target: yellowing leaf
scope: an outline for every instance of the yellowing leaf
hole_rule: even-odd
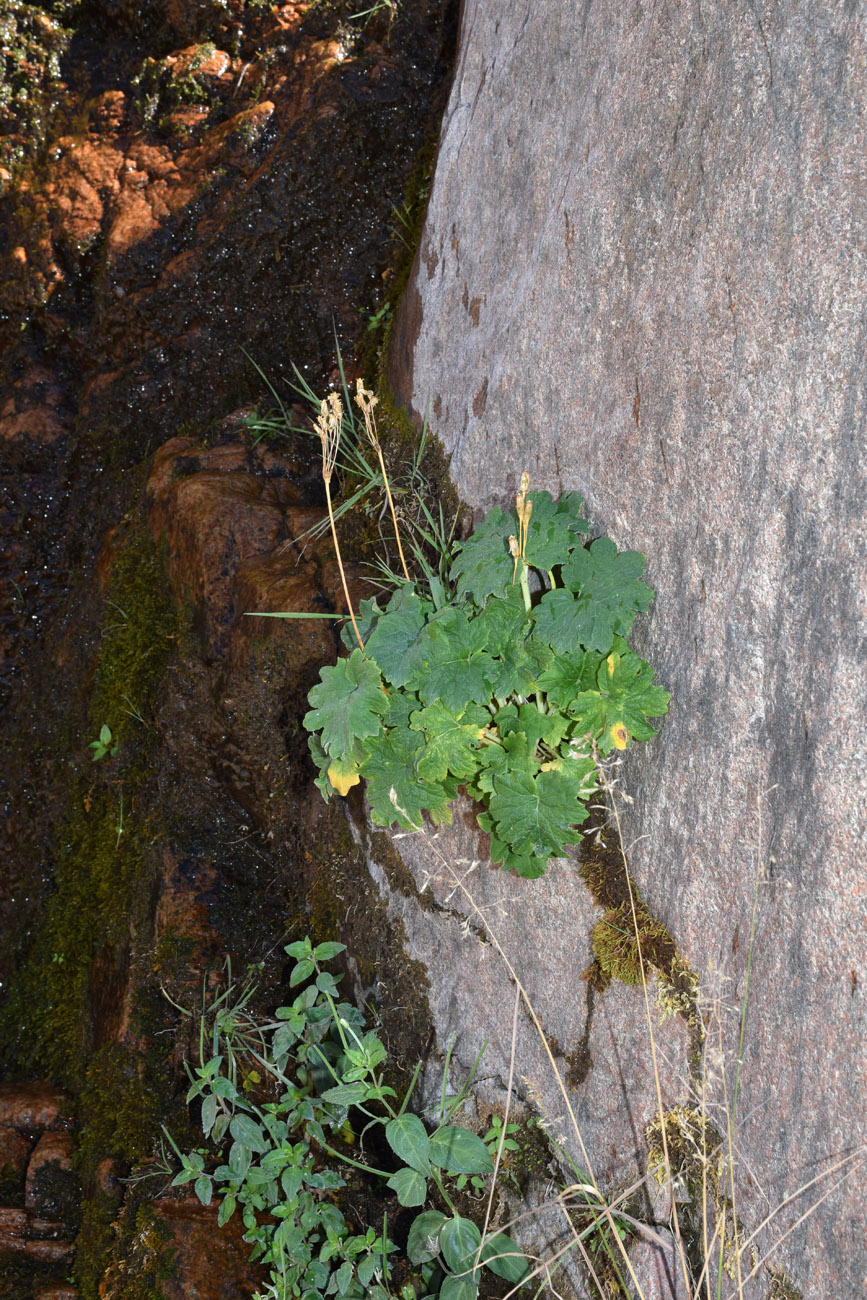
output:
[[[329,781],[341,796],[346,796],[351,788],[360,783],[360,776],[358,770],[358,764],[354,762],[346,763],[338,759],[329,766],[327,773]]]
[[[614,747],[619,750],[625,750],[629,739],[629,732],[621,721],[612,725],[609,730],[609,735]]]

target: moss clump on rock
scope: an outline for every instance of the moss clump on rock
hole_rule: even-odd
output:
[[[628,902],[606,912],[603,917],[593,928],[591,936],[592,951],[601,976],[607,981],[615,978],[630,986],[641,983],[643,958],[646,978],[650,975],[651,968],[656,968],[660,959],[672,961],[667,950],[673,943],[665,927],[653,917],[643,900],[636,898],[634,910]]]
[[[156,1215],[152,1204],[145,1202],[134,1191],[114,1226],[110,1221],[105,1225],[108,1246],[115,1235],[121,1235],[129,1244],[129,1248],[113,1262],[104,1277],[96,1278],[100,1296],[105,1300],[158,1300],[163,1294],[162,1284],[174,1274],[175,1250],[172,1234],[166,1223]]]
[[[0,167],[6,170],[7,176],[0,175],[0,194],[8,183],[10,172],[35,153],[44,141],[60,96],[66,89],[61,79],[61,60],[68,50],[73,34],[43,7],[6,0],[0,13]]]

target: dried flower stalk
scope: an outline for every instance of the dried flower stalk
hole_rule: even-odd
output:
[[[356,402],[362,412],[367,436],[378,457],[384,485],[393,523],[396,541],[405,578],[409,582],[410,578],[402,547],[397,518],[381,448],[376,431],[376,424],[373,409],[379,400],[377,396],[365,388],[363,381],[360,377],[357,381]]]
[[[342,430],[343,410],[341,401],[337,393],[332,393],[327,400],[322,401],[316,423],[322,446],[322,475],[325,488],[331,530],[343,588],[348,610],[359,646],[363,652],[364,646],[355,617],[350,596],[338,540],[330,489],[330,484],[337,458]]]

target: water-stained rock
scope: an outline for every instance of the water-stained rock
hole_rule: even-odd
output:
[[[2,1058],[17,1075],[42,1069],[70,1086],[81,1125],[76,1163],[84,1184],[83,1226],[72,1257],[68,1225],[12,1206],[15,1280],[34,1293],[74,1273],[87,1300],[128,1286],[157,1295],[168,1271],[179,1294],[237,1294],[255,1289],[240,1242],[224,1258],[214,1221],[194,1205],[150,1220],[126,1176],[151,1157],[165,1119],[177,1133],[187,1083],[181,1056],[198,1050],[187,1019],[161,995],[166,987],[186,1010],[200,1004],[202,966],[239,971],[260,960],[275,998],[281,975],[280,938],[315,911],[319,929],[334,926],[332,882],[351,862],[362,882],[353,922],[363,936],[375,899],[336,811],[309,800],[309,761],[298,718],[321,663],[337,650],[335,625],[246,619],[246,608],[328,610],[339,598],[330,539],[306,548],[302,534],[322,517],[313,443],[283,455],[256,440],[244,417],[277,401],[245,350],[289,404],[295,364],[317,388],[335,368],[336,344],[362,334],[391,256],[391,213],[427,128],[432,95],[445,70],[443,6],[410,0],[394,21],[341,25],[333,5],[141,5],[98,0],[75,10],[81,21],[64,73],[79,91],[46,120],[46,148],[26,149],[3,176],[0,258],[0,580],[3,584],[0,731],[8,762],[0,806],[3,1002]],[[36,1146],[39,1128],[17,1130],[0,1105],[18,1190],[24,1198],[23,1143]],[[339,848],[311,850],[310,833],[336,826]],[[107,724],[113,745],[95,761],[91,743]],[[142,1248],[145,1272],[125,1270]],[[34,1169],[30,1199],[45,1201]],[[231,430],[221,418],[243,407]]]

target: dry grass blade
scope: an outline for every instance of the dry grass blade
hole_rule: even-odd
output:
[[[479,908],[464,881],[435,843],[425,833],[425,837],[433,854],[440,862],[455,886],[465,897],[469,906],[481,924],[505,966],[511,980],[519,991],[536,1030],[563,1099],[594,1195],[598,1198],[600,1210],[610,1230],[613,1240],[620,1252],[639,1299],[644,1300],[644,1295],[625,1247],[617,1230],[613,1216],[598,1185],[568,1091],[558,1068],[535,1008],[514,967],[492,928],[489,920]],[[586,1254],[583,1244],[579,1243],[582,1254]],[[570,1242],[569,1250],[575,1244]]]
[[[646,964],[642,946],[634,891],[629,871],[621,823],[612,785],[604,765],[597,761],[597,767],[602,785],[608,798],[611,814],[614,820],[624,874],[627,884],[639,965],[649,1039],[664,1161],[672,1209],[672,1220],[677,1246],[677,1252],[687,1294],[690,1294],[691,1284],[690,1273],[683,1241],[676,1200],[673,1188],[664,1109],[655,1037],[649,999]]]
[[[744,1241],[740,1249],[743,1253],[762,1230],[784,1209],[805,1192],[823,1180],[834,1175],[849,1162],[856,1162],[814,1202],[798,1218],[761,1257],[753,1266],[750,1272],[739,1283],[737,1291],[731,1292],[726,1300],[738,1300],[742,1294],[742,1285],[754,1277],[784,1240],[812,1215],[821,1204],[859,1168],[863,1165],[867,1147],[863,1147],[842,1158],[832,1166],[804,1184],[782,1201],[759,1225]]]
[[[371,391],[366,389],[360,377],[357,381],[356,402],[363,414],[367,437],[377,454],[394,529],[397,546],[405,579],[409,582],[410,578],[402,546],[399,527],[388,477],[381,448],[376,431],[376,420],[373,412],[378,399]]]
[[[328,400],[322,400],[316,426],[322,444],[322,475],[326,493],[327,505],[333,541],[347,607],[359,646],[363,652],[364,644],[355,617],[348,587],[337,535],[330,485],[339,450],[342,427],[343,414],[341,401],[337,393],[331,393]]]
[[[491,1217],[498,1173],[508,1132],[508,1122],[513,1086],[518,1017],[521,997],[520,989],[516,988],[516,994],[513,1014],[509,1064],[509,1073],[506,1089],[506,1100],[490,1189],[482,1232],[482,1243],[486,1238]],[[476,1254],[476,1267],[480,1263],[481,1243]]]

